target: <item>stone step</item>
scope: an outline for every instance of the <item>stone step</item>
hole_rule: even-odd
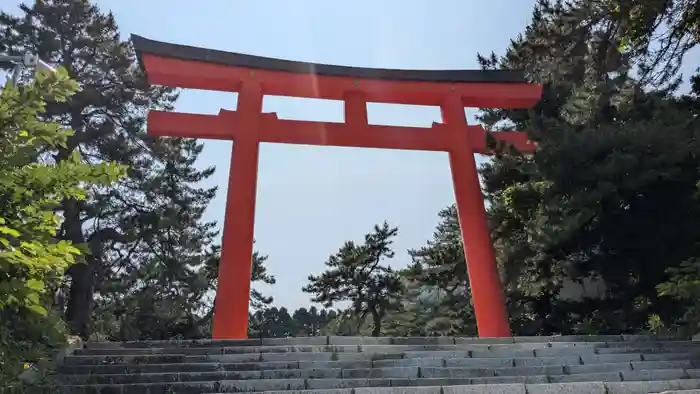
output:
[[[243,339],[235,340],[190,340],[115,342],[88,342],[85,347],[95,349],[144,348],[159,347],[184,347],[189,348],[218,346],[222,347],[253,346],[344,345],[424,345],[447,344],[498,344],[564,342],[647,342],[671,340],[690,340],[690,338],[683,338],[664,336],[621,335],[603,335],[581,336],[576,335],[572,336],[546,336],[524,337],[498,338],[450,337],[359,337],[329,336],[282,338]]]
[[[469,352],[449,351],[418,351],[414,352],[388,353],[264,353],[256,354],[219,354],[191,356],[187,355],[149,355],[127,356],[70,356],[65,359],[65,365],[101,365],[124,364],[155,364],[212,362],[227,363],[249,363],[303,361],[313,361],[329,363],[336,361],[371,361],[377,366],[403,366],[424,365],[428,363],[442,362],[437,360],[459,360],[467,364],[481,364],[491,366],[508,366],[547,365],[563,363],[569,365],[593,363],[603,363],[645,361],[659,361],[698,358],[698,352],[686,353],[648,353],[585,354],[581,355],[571,354],[538,357],[532,354],[526,357],[473,357]],[[447,361],[448,365],[455,361]]]
[[[397,394],[401,393],[432,394],[550,394],[558,393],[579,394],[645,394],[670,390],[695,389],[700,388],[700,379],[678,379],[621,381],[621,376],[590,375],[591,381],[581,382],[543,382],[533,377],[524,378],[522,382],[504,382],[501,377],[486,381],[490,378],[467,379],[363,379],[354,387],[349,386],[347,381],[298,380],[294,379],[258,381],[229,381],[152,384],[102,385],[85,386],[73,385],[61,385],[61,393],[84,393],[87,387],[90,393],[110,393],[131,394],[143,393],[156,394],[174,393],[185,394],[224,393],[240,392],[274,394],[278,392],[282,394]]]
[[[545,394],[563,392],[586,394],[629,394],[700,388],[700,343],[679,339],[645,336],[578,336],[494,338],[433,337],[429,338],[317,337],[233,340],[161,341],[110,343],[89,343],[73,355],[66,357],[58,370],[61,392],[104,394],[194,394],[240,392],[273,394],[306,393],[364,394],[379,393],[440,393]]]
[[[648,353],[684,353],[696,351],[700,353],[700,344],[682,344],[680,345],[668,345],[659,347],[643,346],[639,347],[635,346],[623,347],[602,347],[596,348],[596,354],[613,354],[634,352],[647,354]]]
[[[634,380],[629,377],[644,374],[666,373],[663,371],[674,371],[681,377],[700,377],[700,372],[690,361],[677,361],[673,362],[656,362],[638,363],[635,367],[631,363],[607,364],[584,366],[567,366],[563,365],[531,367],[496,368],[492,369],[478,368],[411,367],[360,369],[301,369],[242,371],[217,371],[180,373],[176,372],[131,373],[117,374],[77,374],[61,376],[61,381],[68,384],[86,384],[180,382],[195,381],[271,379],[334,379],[405,378],[409,379],[424,378],[477,378],[531,376],[542,375],[553,376],[580,375],[585,380],[587,375],[607,373],[621,374],[623,380]]]
[[[687,341],[661,341],[653,343],[649,343],[644,346],[636,346],[628,342],[617,343],[599,342],[561,342],[502,344],[444,344],[422,345],[315,345],[279,346],[241,346],[223,347],[219,346],[186,348],[182,347],[121,348],[115,349],[95,348],[77,349],[75,355],[92,355],[96,356],[107,355],[196,355],[219,354],[297,353],[356,353],[361,352],[384,353],[411,351],[453,351],[474,352],[489,356],[499,357],[511,354],[515,356],[536,353],[544,354],[583,353],[598,353],[603,349],[611,349],[608,353],[623,352],[627,349],[635,349],[655,351],[662,351],[666,349],[700,349],[700,343]]]
[[[606,343],[596,343],[583,344],[577,343],[535,343],[500,345],[457,344],[415,345],[355,345],[281,346],[241,347],[207,347],[185,348],[133,348],[111,349],[94,349],[90,348],[80,349],[75,353],[79,355],[137,355],[160,354],[186,354],[190,355],[213,354],[247,354],[270,353],[348,353],[369,352],[378,353],[412,351],[459,351],[530,352],[543,349],[580,349],[589,350],[599,348],[609,348]],[[693,346],[691,344],[679,343],[675,347]],[[672,345],[660,346],[649,346],[649,348],[667,348]]]
[[[318,365],[314,368],[308,368],[308,363],[281,363],[277,369],[269,368],[245,369],[239,364],[199,363],[201,364],[166,364],[132,365],[78,366],[63,367],[59,368],[60,373],[77,381],[84,376],[143,374],[176,374],[230,373],[238,379],[245,377],[250,379],[279,378],[312,378],[322,375],[326,377],[341,378],[346,371],[381,369],[375,367],[370,363],[363,364],[337,365],[333,367]],[[617,372],[637,370],[672,369],[700,369],[700,362],[694,363],[688,360],[678,360],[676,361],[652,361],[574,365],[551,365],[524,367],[485,368],[481,367],[471,368],[466,367],[422,366],[418,375],[424,377],[478,377],[528,375],[548,375],[611,372]]]
[[[287,353],[312,352],[332,352],[341,353],[373,352],[432,351],[457,351],[530,352],[543,349],[582,349],[587,350],[601,348],[626,348],[624,347],[610,347],[606,342],[574,343],[560,342],[562,343],[532,343],[501,345],[475,344],[445,344],[423,345],[320,345],[316,346],[310,345],[284,346],[213,347],[175,348],[169,347],[102,349],[87,348],[78,350],[75,354],[82,355],[137,355],[160,354],[189,354],[194,355],[218,353],[223,354]],[[648,346],[645,348],[659,348],[694,346],[686,341],[678,343],[654,346]]]

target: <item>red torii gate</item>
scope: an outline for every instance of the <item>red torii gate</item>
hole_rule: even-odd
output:
[[[474,154],[489,154],[485,130],[480,126],[468,126],[464,107],[499,108],[530,108],[540,100],[541,85],[527,83],[519,71],[448,70],[442,71],[371,69],[296,62],[159,42],[133,35],[132,40],[141,64],[151,84],[238,93],[237,111],[221,110],[218,115],[207,115],[151,111],[148,117],[148,134],[154,136],[163,136],[233,140],[218,285],[214,312],[213,337],[217,339],[247,338],[248,316],[259,146],[260,142],[315,145],[416,150],[448,152],[479,334],[483,337],[507,337],[511,334],[479,183]],[[273,113],[262,113],[263,97],[271,95],[343,100],[345,104],[345,123],[281,120]],[[429,128],[368,125],[366,102],[409,104],[440,106],[444,123],[435,123]],[[513,145],[522,152],[533,152],[535,147],[522,132],[495,132],[495,137]]]

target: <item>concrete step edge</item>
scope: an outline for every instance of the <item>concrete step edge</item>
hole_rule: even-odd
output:
[[[158,373],[148,373],[136,375],[124,374],[116,375],[65,375],[61,377],[61,381],[67,384],[128,384],[149,383],[189,383],[219,381],[239,382],[248,381],[284,381],[290,379],[302,379],[306,381],[341,380],[351,381],[357,379],[461,379],[476,380],[481,379],[512,380],[544,377],[546,382],[574,381],[583,381],[594,380],[601,376],[618,376],[621,381],[631,381],[648,380],[640,377],[669,376],[680,379],[700,378],[700,370],[683,368],[665,368],[638,370],[601,371],[593,372],[568,373],[562,368],[560,373],[549,373],[533,370],[526,374],[497,374],[495,370],[490,374],[467,373],[458,374],[465,371],[446,371],[450,368],[433,368],[437,371],[424,371],[417,368],[408,371],[386,371],[376,374],[377,370],[355,370],[339,371],[339,376],[313,377],[294,376],[272,377],[264,377],[261,372],[257,377],[252,374],[247,378],[225,371],[196,374]],[[72,382],[65,378],[83,377],[84,382]],[[130,381],[124,377],[132,377],[147,378],[143,381]],[[98,378],[102,380],[113,380],[108,383],[101,383],[89,380]],[[199,378],[201,379],[181,379],[182,375]],[[455,373],[440,375],[439,370]]]
[[[699,370],[691,361],[678,360],[674,361],[649,361],[593,364],[576,366],[560,364],[558,365],[488,368],[453,367],[437,366],[391,367],[347,368],[300,368],[240,370],[232,369],[218,369],[195,371],[138,372],[108,373],[98,373],[88,370],[83,373],[72,373],[60,372],[61,376],[122,376],[136,373],[140,375],[165,375],[188,374],[212,374],[216,373],[250,375],[258,374],[264,380],[264,375],[275,374],[290,374],[297,373],[302,374],[307,373],[311,375],[315,373],[321,374],[325,371],[337,371],[341,373],[348,371],[369,370],[384,371],[413,368],[422,372],[427,371],[433,372],[440,370],[455,372],[462,372],[467,374],[486,373],[485,371],[493,371],[492,376],[514,376],[513,372],[532,371],[545,369],[554,370],[562,370],[564,374],[577,374],[589,372],[577,372],[588,367],[596,367],[602,371],[641,371],[678,368],[689,370]],[[213,362],[212,366],[220,366]],[[161,364],[161,366],[169,366],[169,364]]]
[[[609,349],[613,351],[636,350],[656,351],[678,349],[700,349],[700,343],[694,342],[679,341],[670,343],[659,342],[654,346],[650,344],[643,347],[626,344],[630,347],[617,346],[606,342],[591,342],[587,343],[567,342],[530,343],[506,345],[452,344],[416,345],[308,345],[286,346],[214,347],[179,348],[169,347],[99,349],[84,348],[76,350],[75,355],[100,357],[104,356],[151,355],[193,355],[216,354],[273,354],[296,353],[358,353],[388,351],[464,351],[505,353],[512,352],[544,351],[581,352]]]
[[[651,393],[654,394],[700,394],[700,389],[693,389],[689,390],[678,390],[666,391],[659,393]]]
[[[113,357],[105,356],[70,356],[65,359],[65,365],[114,365],[147,364],[188,363],[193,364],[205,362],[232,363],[255,363],[300,361],[305,362],[368,361],[377,362],[401,360],[429,360],[433,359],[456,360],[479,360],[486,364],[490,362],[501,360],[510,360],[513,365],[520,363],[537,362],[549,362],[559,359],[566,360],[567,364],[576,363],[582,364],[599,362],[652,361],[683,359],[696,359],[700,356],[700,352],[682,353],[654,353],[648,354],[636,353],[590,355],[569,355],[533,357],[471,357],[467,354],[459,356],[449,354],[424,354],[428,357],[416,357],[412,354],[401,353],[392,354],[375,354],[367,353],[363,358],[361,353],[351,354],[333,353],[327,358],[321,353],[304,353],[292,354],[288,357],[282,357],[278,355],[260,354],[244,357],[240,355],[208,355],[190,356],[180,355],[172,356],[157,355],[117,356]],[[110,362],[108,364],[97,363],[100,361]]]
[[[598,381],[582,382],[550,383],[529,384],[525,383],[504,383],[464,385],[419,386],[422,394],[434,394],[428,389],[435,388],[435,394],[455,394],[459,393],[470,394],[482,393],[515,394],[539,394],[559,392],[574,394],[608,394],[639,393],[641,389],[646,389],[648,393],[682,389],[700,389],[700,379],[674,379],[672,380],[658,380],[615,382]],[[392,393],[409,392],[405,389],[411,388],[415,390],[416,386],[395,386],[391,387],[352,388],[348,390],[324,389],[302,389],[255,391],[246,391],[250,393],[263,393],[270,394],[279,392],[288,394],[301,393],[309,394],[324,393],[352,393],[356,394],[365,393]],[[70,390],[104,388],[119,389],[159,387],[164,385],[149,385],[140,384],[136,385],[65,385],[61,387],[62,393],[70,393],[77,392]],[[221,389],[224,381],[209,385],[214,390],[209,393],[228,393],[241,391],[230,391],[226,388]],[[185,387],[192,384],[171,384],[170,387]]]
[[[124,346],[147,347],[154,344],[166,344],[170,346],[207,346],[218,343],[234,343],[244,346],[291,344],[307,344],[311,342],[321,345],[346,344],[404,344],[415,343],[419,344],[436,343],[482,343],[486,344],[507,343],[543,342],[554,341],[580,342],[599,341],[605,342],[612,341],[639,342],[661,340],[690,340],[690,337],[643,335],[584,335],[558,336],[549,336],[518,337],[500,338],[448,337],[354,337],[332,336],[276,338],[263,338],[220,340],[201,339],[197,340],[165,340],[110,342],[104,341],[91,341],[86,343],[85,347],[117,347]]]

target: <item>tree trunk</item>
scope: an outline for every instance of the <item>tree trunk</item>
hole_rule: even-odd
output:
[[[71,283],[66,310],[66,318],[70,331],[74,334],[86,340],[89,336],[88,327],[92,307],[93,287],[93,272],[90,263],[92,256],[86,256],[85,261],[71,266],[67,271],[67,275],[71,276]],[[64,209],[63,238],[69,240],[76,245],[85,244],[85,239],[82,230],[82,224],[80,220],[80,209],[77,201],[73,200],[66,200],[63,204]]]
[[[71,267],[67,273],[71,276],[71,284],[66,311],[66,318],[70,331],[75,335],[77,335],[84,339],[88,339],[89,335],[89,323],[92,306],[92,298],[93,294],[92,287],[92,270],[87,262],[82,262]]]
[[[355,333],[350,333],[350,335],[360,335],[362,327],[365,321],[365,318],[367,313],[366,311],[358,315],[355,315],[356,317]],[[352,315],[350,315],[350,321],[352,321]]]
[[[85,339],[89,338],[89,323],[91,314],[94,288],[93,287],[93,256],[85,256],[85,261],[68,268],[66,274],[71,277],[71,285],[66,310],[66,320],[71,333]],[[83,223],[81,219],[82,206],[80,201],[73,199],[63,199],[62,204],[64,220],[62,227],[62,238],[70,241],[75,245],[83,245],[86,241],[83,231]],[[74,100],[71,112],[71,127],[75,133],[68,139],[66,148],[59,149],[55,158],[57,162],[66,161],[78,146],[84,136],[84,128],[82,114],[83,106],[79,105]],[[68,51],[63,63],[66,69],[72,75],[72,58]]]
[[[375,337],[379,337],[381,333],[381,317],[380,313],[373,309],[371,311],[373,322],[373,327],[372,336]]]

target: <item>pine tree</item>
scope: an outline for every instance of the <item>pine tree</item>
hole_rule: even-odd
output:
[[[514,128],[527,131],[539,142],[539,150],[532,158],[501,154],[482,168],[495,242],[506,277],[512,315],[523,317],[516,328],[521,334],[585,331],[608,332],[631,332],[643,328],[649,315],[657,312],[667,320],[678,315],[678,305],[657,294],[655,286],[664,280],[666,270],[697,254],[698,208],[694,201],[698,149],[694,114],[671,95],[672,89],[652,90],[630,72],[639,60],[619,50],[623,37],[614,15],[606,14],[590,3],[540,1],[525,33],[512,42],[505,55],[479,58],[484,68],[524,68],[532,80],[546,83],[542,102],[533,110],[485,110],[481,118],[488,126]],[[603,280],[607,290],[605,299],[562,300],[560,292],[566,282],[588,279]]]
[[[471,301],[468,274],[456,206],[453,205],[439,212],[440,221],[432,238],[424,247],[408,251],[414,263],[403,273],[409,292],[402,311],[393,315],[398,319],[392,324],[399,333],[407,328],[412,331],[404,333],[408,335],[476,335],[475,317]]]
[[[358,245],[351,241],[346,242],[335,255],[330,256],[326,264],[327,270],[320,275],[309,275],[309,284],[301,290],[314,295],[312,301],[321,303],[326,307],[331,307],[335,303],[341,301],[350,301],[352,314],[357,318],[358,332],[366,317],[372,319],[372,336],[379,336],[382,328],[382,321],[390,310],[396,307],[402,290],[401,281],[397,274],[391,267],[382,264],[384,260],[393,258],[395,253],[390,247],[393,242],[392,238],[398,233],[398,229],[390,227],[385,221],[381,226],[376,225],[373,232],[365,235],[364,244]]]
[[[256,251],[255,251],[253,255],[251,276],[251,280],[253,283],[260,282],[270,285],[277,283],[275,277],[269,274],[265,265],[264,264],[268,257],[267,255],[263,255]],[[251,288],[250,298],[251,296],[251,308],[254,310],[261,310],[269,306],[274,300],[272,297],[263,295],[258,289]]]
[[[120,338],[156,337],[195,334],[203,316],[207,318],[207,295],[215,284],[215,270],[218,265],[218,248],[212,243],[215,236],[214,223],[202,222],[202,213],[217,190],[198,188],[197,183],[213,174],[213,168],[198,170],[193,166],[203,146],[192,140],[177,138],[150,138],[145,135],[145,116],[149,109],[171,110],[178,94],[172,89],[148,86],[137,64],[132,46],[121,38],[113,14],[103,12],[87,0],[46,0],[20,6],[21,16],[0,13],[0,52],[15,54],[30,52],[51,63],[63,66],[82,88],[70,102],[52,105],[47,108],[48,116],[75,130],[75,134],[54,157],[59,162],[65,161],[75,152],[80,152],[88,163],[114,162],[129,166],[128,178],[115,187],[93,187],[86,202],[67,198],[62,205],[63,222],[59,237],[90,248],[86,263],[72,266],[68,271],[71,284],[65,313],[72,331],[84,337],[89,335],[91,313],[95,310],[100,316],[96,324],[110,336]]]
[[[122,201],[119,207],[122,212],[120,227],[127,233],[136,234],[140,239],[133,242],[127,258],[120,258],[117,271],[108,276],[98,289],[98,316],[107,316],[115,319],[116,326],[103,326],[109,322],[101,321],[101,330],[120,340],[149,339],[167,339],[179,337],[202,337],[205,324],[202,320],[209,305],[207,294],[214,284],[208,272],[215,266],[218,259],[218,248],[213,243],[216,236],[215,223],[201,221],[204,212],[215,193],[216,189],[200,189],[193,186],[213,173],[213,168],[198,172],[194,167],[194,163],[203,146],[192,140],[178,141],[179,151],[166,150],[159,156],[164,164],[150,163],[148,178],[144,179],[141,187],[145,190],[138,205]]]
[[[324,309],[319,312],[315,306],[311,306],[308,310],[305,308],[298,309],[293,313],[292,317],[296,324],[295,331],[295,336],[319,336],[321,330],[327,323],[327,311]]]
[[[682,1],[653,1],[613,0],[605,3],[605,7],[601,7],[601,11],[609,14],[611,19],[618,23],[622,34],[621,49],[636,57],[638,61],[641,80],[656,85],[672,83],[679,77],[678,73],[685,57],[688,52],[697,46],[700,41],[700,2],[696,0]]]
[[[296,323],[292,318],[286,308],[269,307],[269,308],[258,310],[251,314],[249,332],[249,337],[270,338],[281,338],[291,336],[294,334]]]
[[[352,307],[344,310],[339,310],[332,315],[327,324],[321,331],[323,335],[338,336],[371,336],[374,329],[370,318],[366,315],[356,313]],[[394,311],[392,310],[387,314],[382,323],[382,332],[388,334],[384,328],[389,328],[385,324]]]

